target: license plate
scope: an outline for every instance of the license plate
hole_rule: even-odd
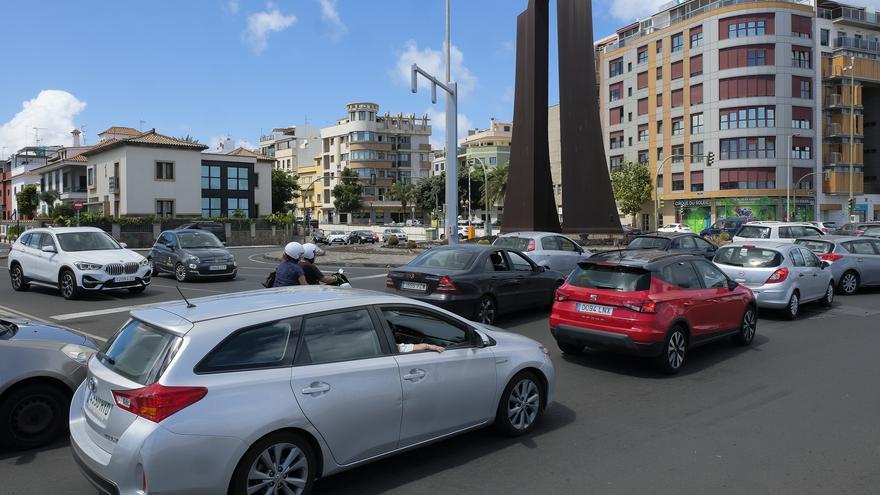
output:
[[[425,292],[427,289],[427,283],[412,282],[404,281],[400,284],[401,289],[419,291]]]
[[[227,269],[227,265],[213,265],[209,267],[210,272],[211,271],[222,271]]]
[[[120,282],[118,283],[127,282],[132,282],[135,280],[135,276],[131,275],[127,275],[125,276],[118,276],[114,278],[115,282]]]
[[[110,402],[105,401],[97,397],[91,391],[87,400],[87,408],[104,421],[108,418],[113,406]]]
[[[577,303],[577,311],[596,314],[609,316],[612,315],[613,309],[612,307],[605,306],[601,305],[581,303]]]

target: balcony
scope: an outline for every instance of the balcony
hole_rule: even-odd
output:
[[[840,7],[834,9],[822,8],[818,9],[817,16],[821,18],[831,20],[837,23],[841,23],[874,29],[880,28],[880,16],[875,12],[871,12],[861,9],[849,7]]]
[[[849,146],[848,143],[836,144],[826,144],[823,147],[823,164],[828,167],[843,166],[849,166],[850,160]],[[862,143],[856,143],[853,145],[854,155],[854,164],[860,166],[863,164],[863,156]]]
[[[849,195],[849,172],[833,171],[824,173],[823,188],[823,192],[827,194],[845,195]],[[864,188],[864,173],[856,171],[853,175],[853,194],[863,194]]]
[[[843,69],[850,64],[850,57],[839,54],[832,57],[822,57],[822,77],[826,79],[841,79],[840,89],[836,91],[845,94],[849,92],[850,72]],[[863,81],[880,82],[880,61],[863,58],[855,58],[854,63],[854,78],[858,81]],[[859,104],[861,100],[860,95],[860,87],[857,83],[856,88],[856,103]],[[874,53],[880,54],[880,50]]]
[[[851,128],[849,115],[837,115],[838,118],[834,118],[831,123],[826,125],[823,133],[824,137],[833,138],[849,138]],[[856,120],[854,130],[853,137],[858,138],[863,137],[862,115],[856,115]]]

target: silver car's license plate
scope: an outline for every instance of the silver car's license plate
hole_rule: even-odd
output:
[[[220,271],[225,270],[227,269],[227,265],[213,265],[209,267],[210,272],[211,271]]]
[[[115,277],[114,281],[120,283],[128,282],[132,282],[135,280],[135,276],[131,275],[128,275],[124,276],[119,276]]]
[[[89,410],[103,420],[107,419],[113,407],[112,404],[97,397],[91,391],[87,400],[87,406]]]
[[[425,292],[427,289],[427,283],[413,282],[404,281],[400,284],[401,289],[407,290],[411,290]]]
[[[602,315],[611,316],[613,312],[613,308],[612,307],[600,305],[583,303],[577,303],[577,311]]]

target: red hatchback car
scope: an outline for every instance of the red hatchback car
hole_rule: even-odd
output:
[[[676,373],[684,365],[689,348],[723,337],[732,337],[737,344],[748,345],[754,338],[757,320],[756,300],[749,289],[734,282],[710,262],[701,257],[690,255],[676,255],[658,251],[623,252],[598,256],[579,263],[564,285],[557,290],[550,319],[551,332],[563,353],[576,354],[586,347],[619,351],[656,358],[663,372]]]

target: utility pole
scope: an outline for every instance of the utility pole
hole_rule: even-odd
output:
[[[854,128],[855,124],[854,105],[855,96],[854,73],[854,58],[852,55],[850,58],[851,93],[850,112],[850,153],[849,182],[849,195],[850,215],[854,215]]]
[[[789,135],[788,139],[787,162],[787,168],[786,195],[786,221],[791,221],[790,202],[791,171],[791,153],[793,138],[800,137],[800,134],[797,133]]]

